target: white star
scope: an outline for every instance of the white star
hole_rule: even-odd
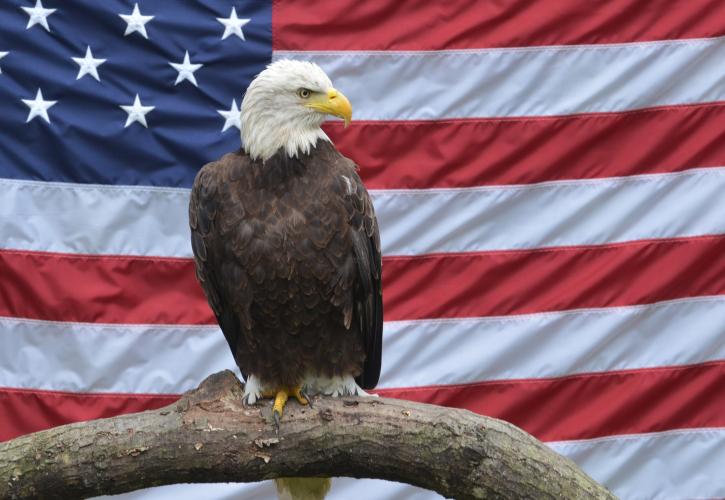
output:
[[[92,54],[90,46],[88,46],[84,57],[80,58],[72,57],[73,61],[79,65],[79,71],[77,76],[77,80],[88,74],[90,75],[98,81],[100,81],[97,68],[107,60],[105,59],[95,59]]]
[[[168,63],[179,73],[174,84],[177,85],[184,80],[190,81],[194,86],[198,86],[194,74],[194,72],[201,68],[204,64],[192,64],[190,61],[188,51],[186,51],[183,62],[181,63]]]
[[[7,51],[0,51],[0,59],[1,59],[8,55],[10,53]],[[0,67],[0,74],[2,74],[2,70]]]
[[[140,101],[138,93],[136,95],[133,105],[126,106],[122,105],[120,107],[129,114],[124,127],[124,129],[134,122],[138,122],[145,127],[148,128],[145,115],[154,109],[154,106],[143,106]]]
[[[218,18],[216,19],[226,27],[221,39],[223,40],[233,34],[239,37],[241,40],[246,40],[242,31],[242,27],[249,23],[251,19],[238,19],[235,7],[232,7],[231,13],[229,18]]]
[[[26,123],[39,116],[44,119],[47,123],[51,123],[48,114],[47,110],[58,102],[56,101],[45,101],[42,94],[42,90],[38,89],[34,100],[26,99],[22,99],[22,102],[26,104],[30,109]]]
[[[217,110],[219,114],[225,118],[225,122],[223,127],[222,132],[224,132],[228,129],[233,126],[241,130],[241,112],[239,107],[238,107],[235,99],[233,99],[232,107],[228,110]]]
[[[145,26],[154,16],[145,16],[140,13],[137,2],[131,14],[123,15],[125,14],[118,14],[127,24],[124,36],[126,36],[134,32],[140,33],[144,38],[148,39],[148,37]]]
[[[34,7],[21,7],[29,16],[28,25],[27,23],[26,29],[30,29],[33,25],[39,24],[44,27],[46,31],[50,31],[47,19],[48,16],[58,9],[47,9],[43,7],[41,0],[36,0],[36,3]]]

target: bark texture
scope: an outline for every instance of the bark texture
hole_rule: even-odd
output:
[[[0,498],[76,498],[119,493],[163,484],[202,482],[249,482],[288,476],[345,476],[387,479],[412,484],[455,498],[612,499],[613,495],[586,475],[571,461],[558,455],[530,435],[508,423],[461,410],[383,398],[313,398],[314,408],[302,407],[292,400],[286,408],[278,436],[271,422],[270,401],[255,407],[244,407],[241,402],[243,387],[231,371],[213,374],[177,402],[162,409],[62,426],[0,443]]]

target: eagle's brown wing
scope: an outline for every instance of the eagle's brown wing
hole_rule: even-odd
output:
[[[382,268],[380,235],[372,201],[358,173],[358,167],[354,162],[340,154],[331,143],[322,142],[318,144],[316,153],[320,161],[331,166],[327,190],[340,198],[346,213],[350,231],[352,247],[351,251],[355,269],[347,277],[352,286],[352,321],[356,322],[362,336],[365,359],[361,373],[356,377],[356,381],[363,389],[372,389],[378,384],[381,368],[383,317],[382,286]]]
[[[352,204],[353,212],[351,219],[353,248],[357,269],[358,283],[354,290],[355,307],[360,323],[360,329],[363,334],[366,357],[361,375],[355,379],[363,389],[372,389],[378,384],[381,367],[382,338],[383,324],[383,311],[381,277],[381,252],[379,231],[371,200],[359,177],[356,173],[352,180],[354,187],[351,197],[355,198]]]
[[[214,220],[221,209],[219,205],[220,199],[219,186],[223,185],[224,179],[218,178],[225,170],[213,168],[211,164],[201,169],[194,182],[191,194],[189,208],[189,221],[191,232],[191,240],[195,263],[197,279],[202,287],[232,352],[236,356],[237,346],[241,335],[240,324],[233,306],[224,299],[230,296],[222,286],[230,280],[216,274],[221,271],[218,266],[210,265],[209,247],[210,239],[214,239]],[[243,162],[245,157],[237,156],[234,161]],[[246,379],[246,375],[242,369],[242,376]],[[228,161],[229,156],[222,159]]]

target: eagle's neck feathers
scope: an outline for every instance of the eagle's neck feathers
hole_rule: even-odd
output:
[[[254,160],[260,160],[264,162],[274,156],[281,150],[289,157],[293,158],[309,154],[318,140],[331,141],[318,124],[305,124],[301,127],[299,122],[282,121],[277,117],[266,114],[255,116],[250,113],[246,117],[243,110],[241,134],[243,147],[246,153]]]

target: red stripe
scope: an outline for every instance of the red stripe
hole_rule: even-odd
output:
[[[215,320],[195,276],[193,260],[185,259],[104,256],[27,252],[2,250],[0,256],[0,316],[7,316],[75,322],[190,324],[214,324]]]
[[[556,117],[438,121],[353,122],[347,130],[338,122],[327,122],[324,128],[341,152],[353,159],[361,166],[361,174],[368,188],[382,189],[405,188],[460,187],[503,184],[524,184],[555,180],[597,178],[680,171],[691,167],[725,166],[725,102],[707,104],[654,108],[629,112],[588,114]]]
[[[554,379],[539,379],[493,382],[456,386],[425,387],[408,389],[389,389],[374,391],[384,396],[462,408],[509,421],[544,441],[583,439],[613,435],[654,432],[675,429],[725,426],[725,361],[682,367],[670,367],[580,375]]]
[[[579,375],[554,379],[539,379],[487,382],[465,385],[376,390],[384,396],[462,408],[509,421],[545,441],[591,438],[610,435],[653,432],[671,429],[725,426],[725,361],[707,364]],[[60,393],[47,391],[0,389],[0,441],[46,428],[72,422],[158,408],[173,402],[179,397],[172,395],[113,395]]]
[[[469,317],[518,314],[583,308],[634,305],[678,298],[725,293],[725,236],[642,241],[587,247],[564,247],[523,251],[511,251],[387,258],[383,267],[384,292],[386,320],[451,317]]]
[[[594,307],[624,306],[687,297],[725,294],[725,235],[642,241],[597,246],[401,257],[386,257],[383,261],[385,320],[504,315]],[[70,255],[0,251],[0,316],[20,317],[61,321],[152,324],[215,324],[214,319],[194,275],[193,262],[187,259],[173,259]]]
[[[605,0],[594,1],[570,0],[512,0],[505,2],[490,0],[459,0],[406,2],[398,0],[378,0],[374,1],[340,0],[321,2],[317,0],[274,1],[273,8],[273,49],[278,50],[426,50],[616,43],[670,39],[710,37],[725,34],[725,3],[720,0]]]
[[[21,435],[73,422],[110,417],[118,415],[156,409],[170,404],[178,399],[179,395],[113,394],[88,394],[34,390],[0,388],[0,441],[8,440]]]

